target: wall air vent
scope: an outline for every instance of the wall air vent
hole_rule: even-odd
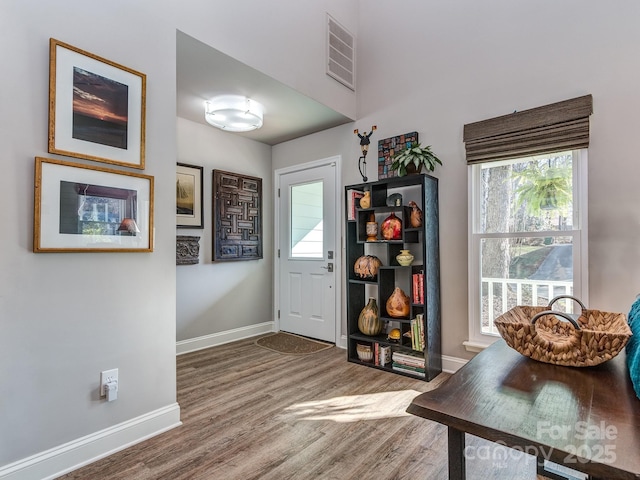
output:
[[[355,92],[355,37],[345,29],[329,15],[327,13],[327,74]]]

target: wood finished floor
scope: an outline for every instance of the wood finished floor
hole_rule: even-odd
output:
[[[304,356],[282,355],[254,345],[254,338],[179,356],[177,362],[177,391],[183,425],[177,428],[58,478],[90,480],[199,480],[304,480],[309,479],[362,480],[443,480],[447,479],[446,428],[436,423],[405,414],[404,410],[415,395],[436,387],[449,377],[444,373],[429,383],[346,362],[346,351],[335,348]],[[467,478],[475,480],[533,480],[537,478],[531,456],[524,461],[510,460],[507,464],[473,461],[467,462]],[[473,445],[486,447],[491,445],[474,438]]]

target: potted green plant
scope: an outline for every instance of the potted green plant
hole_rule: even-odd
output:
[[[423,167],[430,171],[434,171],[436,164],[442,165],[441,161],[431,150],[431,146],[422,146],[419,142],[408,146],[396,153],[392,156],[393,162],[391,166],[392,170],[397,171],[398,176],[404,176],[413,173],[420,173]]]

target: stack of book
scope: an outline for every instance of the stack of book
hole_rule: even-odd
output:
[[[422,352],[425,347],[425,342],[424,327],[423,314],[417,314],[415,318],[411,320],[411,331],[412,349],[418,351]]]
[[[415,376],[423,378],[425,377],[425,361],[424,356],[412,353],[402,353],[397,351],[392,354],[392,366],[393,370]]]
[[[359,201],[364,195],[364,191],[352,190],[348,190],[347,195],[348,216],[348,220],[356,220],[356,210],[359,205]]]
[[[414,273],[412,276],[412,283],[413,303],[418,304],[424,304],[424,274],[422,271],[419,273]]]

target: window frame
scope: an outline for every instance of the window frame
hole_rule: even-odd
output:
[[[573,231],[535,232],[479,233],[478,223],[480,219],[480,200],[481,188],[480,179],[482,166],[491,163],[498,164],[498,162],[487,161],[468,165],[468,313],[469,327],[468,340],[462,343],[467,351],[478,352],[495,342],[501,336],[482,332],[481,323],[480,294],[482,282],[481,271],[480,245],[483,238],[504,238],[546,236],[571,236],[573,240],[573,294],[587,306],[589,301],[588,286],[588,190],[588,149],[572,150],[573,160]],[[516,158],[504,162],[511,162]]]

